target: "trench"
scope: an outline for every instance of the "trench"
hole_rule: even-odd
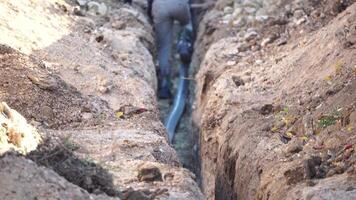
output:
[[[198,129],[193,126],[192,119],[192,107],[194,100],[194,75],[192,63],[186,64],[182,63],[179,58],[179,54],[176,48],[179,38],[175,37],[173,44],[173,50],[172,71],[171,75],[172,79],[172,85],[171,89],[174,95],[172,99],[165,100],[161,99],[158,100],[161,121],[164,123],[168,133],[168,140],[176,151],[181,162],[184,168],[187,168],[195,174],[197,182],[199,183],[201,179],[200,174],[199,140]],[[192,18],[191,24],[192,32],[192,41],[193,45],[192,60],[194,53],[194,44],[197,33],[196,30],[198,29],[196,16],[197,14],[195,10],[191,10]],[[174,29],[174,35],[177,37],[181,29],[179,24],[175,24]]]

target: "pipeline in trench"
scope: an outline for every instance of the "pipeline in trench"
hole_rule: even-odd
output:
[[[181,35],[174,43],[174,54],[172,79],[173,87],[175,94],[173,100],[159,100],[159,105],[161,113],[161,118],[167,130],[169,142],[173,146],[177,153],[183,166],[196,174],[198,181],[200,180],[200,160],[198,151],[199,149],[198,144],[199,138],[198,133],[195,128],[193,128],[191,117],[192,109],[191,111],[192,100],[194,97],[194,91],[191,77],[193,76],[190,72],[189,68],[191,68],[190,64],[191,58],[193,54],[196,31],[196,20],[195,13],[192,9],[192,20],[190,24],[184,27]],[[178,36],[179,27],[175,26],[174,31]],[[192,48],[187,56],[188,48]]]

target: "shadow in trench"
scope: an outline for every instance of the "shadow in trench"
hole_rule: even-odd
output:
[[[81,187],[86,190],[90,193],[100,194],[101,193],[105,193],[110,196],[122,196],[120,192],[116,189],[113,183],[113,179],[111,174],[102,167],[93,162],[88,159],[80,159],[73,153],[78,148],[75,143],[71,143],[67,138],[63,138],[56,141],[51,141],[48,139],[35,151],[30,153],[27,157],[35,162],[40,165],[53,169],[57,173],[65,178],[70,182]]]

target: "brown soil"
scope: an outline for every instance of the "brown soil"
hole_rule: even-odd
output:
[[[110,199],[107,195],[123,199],[204,199],[194,179],[194,175],[182,167],[174,150],[167,142],[165,129],[159,119],[159,114],[155,95],[156,79],[153,57],[154,47],[151,27],[141,7],[142,2],[138,2],[132,7],[113,1],[103,0],[108,9],[104,15],[97,15],[97,10],[78,9],[73,1],[37,1],[31,0],[25,3],[14,1],[0,2],[0,10],[6,10],[0,14],[1,32],[6,38],[0,37],[0,42],[8,46],[1,46],[0,63],[1,68],[0,93],[1,100],[6,102],[39,129],[44,139],[42,145],[27,157],[51,172],[49,177],[55,179],[60,176],[66,179],[65,184],[73,183],[87,190],[79,198],[63,197],[65,199],[88,199],[88,193],[103,194],[103,198]],[[31,182],[13,182],[14,186],[19,188],[19,199],[31,188],[35,194],[39,188],[30,186],[38,177]],[[4,164],[9,167],[17,165],[18,157],[9,157]],[[17,171],[5,175],[16,181]],[[58,194],[49,190],[47,197],[56,198]],[[40,172],[43,168],[33,164],[31,168]],[[9,192],[2,192],[1,199]],[[22,158],[18,158],[24,162],[32,162]],[[158,173],[162,178],[155,178]],[[47,168],[53,169],[55,173]]]
[[[104,102],[94,98],[90,99],[82,96],[75,88],[68,85],[57,75],[47,68],[45,64],[33,57],[29,57],[14,50],[7,46],[0,45],[0,71],[1,75],[0,86],[0,98],[9,104],[14,109],[20,112],[27,119],[31,120],[34,124],[39,123],[43,125],[47,128],[53,128],[57,129],[62,128],[77,127],[86,123],[95,124],[110,118],[109,109]],[[89,113],[93,115],[93,119],[89,120],[83,118],[83,113]]]
[[[214,9],[206,13],[201,24],[197,46],[199,46],[194,62],[200,66],[197,78],[195,121],[200,128],[203,190],[209,199],[352,199],[356,197],[354,188],[356,184],[355,173],[355,116],[356,110],[355,38],[356,5],[351,2],[328,1],[320,4],[313,1],[276,1],[266,2],[265,9],[268,16],[263,23],[253,20],[236,28],[231,21],[224,24],[226,6],[231,5],[226,1],[218,1]],[[307,18],[299,21],[297,16]]]

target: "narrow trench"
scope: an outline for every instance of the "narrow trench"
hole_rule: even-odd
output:
[[[182,164],[184,168],[188,169],[196,175],[196,179],[199,185],[201,179],[200,170],[199,137],[198,128],[193,126],[192,119],[192,107],[194,100],[195,95],[194,90],[194,71],[196,71],[191,69],[195,67],[190,65],[186,79],[188,82],[188,89],[187,96],[185,100],[185,106],[184,111],[177,125],[172,143],[173,148],[175,149]],[[177,40],[178,37],[176,37],[173,43],[172,68],[172,91],[175,96],[178,88],[179,80],[179,55],[176,50]],[[161,121],[164,123],[168,116],[171,109],[172,109],[174,96],[172,99],[166,100],[159,99],[158,101]],[[197,15],[195,11],[191,11],[192,15],[193,33],[193,38],[196,38],[197,32],[198,24],[196,20],[196,15]],[[174,35],[178,36],[180,28],[179,24],[174,25]],[[194,55],[194,50],[193,48],[192,59]]]

